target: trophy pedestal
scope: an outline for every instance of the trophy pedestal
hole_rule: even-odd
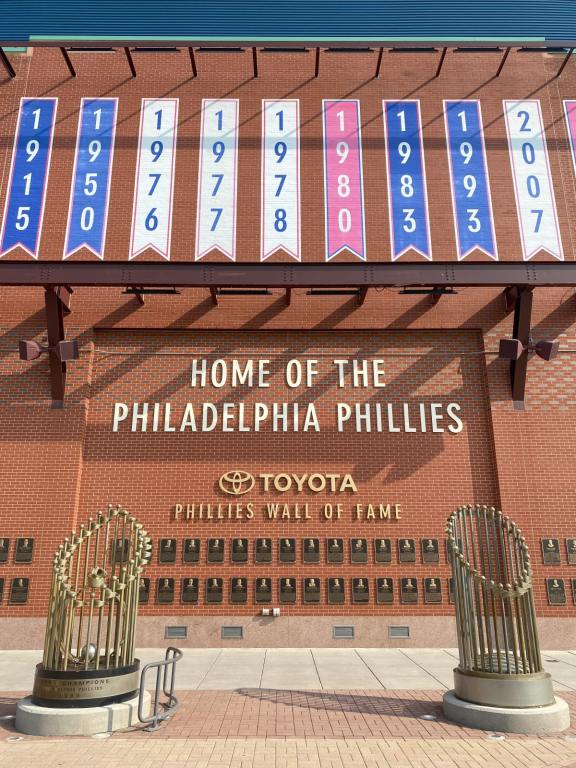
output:
[[[444,694],[443,701],[443,710],[446,717],[450,720],[469,727],[490,731],[529,734],[558,733],[570,727],[570,717],[568,705],[563,699],[555,697],[552,703],[544,706],[526,707],[505,707],[481,705],[458,698],[454,691],[449,691]]]
[[[126,701],[96,707],[51,707],[35,705],[32,701],[32,697],[27,697],[19,701],[17,705],[15,726],[17,731],[30,735],[49,736],[88,736],[104,733],[109,733],[138,724],[138,695]],[[148,716],[151,704],[151,694],[146,690],[143,697],[143,715]]]

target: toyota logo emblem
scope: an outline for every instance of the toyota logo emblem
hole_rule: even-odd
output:
[[[226,494],[239,496],[248,493],[255,486],[255,479],[253,475],[245,471],[235,470],[223,474],[219,479],[219,487]]]

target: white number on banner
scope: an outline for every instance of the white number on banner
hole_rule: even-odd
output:
[[[217,100],[203,99],[201,125],[195,256],[196,260],[201,260],[211,249],[217,249],[233,261],[236,256],[236,212],[238,119],[239,111],[237,99],[227,99]]]
[[[521,234],[524,260],[530,260],[540,251],[545,251],[561,261],[564,257],[559,226],[540,105],[539,100],[518,101],[504,100],[504,108],[511,163],[514,180],[517,210]]]
[[[262,145],[261,258],[262,262],[281,248],[296,259],[300,261],[300,215],[299,100],[283,100],[279,101],[263,100]]]
[[[170,257],[170,250],[173,198],[176,132],[178,109],[178,99],[143,99],[142,104],[131,238],[130,259],[134,258],[147,248],[151,248],[168,260]],[[92,154],[98,151],[98,146],[93,146],[88,150]]]

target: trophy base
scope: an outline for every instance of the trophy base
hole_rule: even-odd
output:
[[[138,693],[140,660],[136,660],[133,664],[118,668],[107,669],[54,671],[44,669],[42,664],[37,664],[32,697],[32,704],[43,707],[69,708],[96,707],[122,702],[132,698]]]
[[[463,671],[459,668],[454,668],[454,692],[459,699],[475,704],[496,707],[524,708],[548,706],[554,702],[554,695],[551,677],[549,673],[543,672],[523,675],[519,674],[501,674]]]

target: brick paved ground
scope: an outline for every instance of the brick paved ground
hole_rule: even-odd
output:
[[[43,739],[26,736],[20,741],[11,741],[16,735],[12,720],[0,720],[0,763],[15,768],[28,768],[41,758],[43,768],[92,765],[102,768],[175,768],[181,766],[200,768],[264,768],[333,768],[361,766],[398,766],[430,768],[449,766],[505,766],[509,768],[524,766],[576,766],[576,726],[564,735],[533,737],[509,735],[503,741],[492,741],[490,733],[461,727],[444,720],[441,709],[441,691],[293,691],[262,689],[241,689],[234,691],[186,691],[181,694],[181,707],[177,714],[154,734],[136,727],[116,734],[105,741],[94,739]],[[14,713],[18,694],[0,695],[0,718]],[[564,697],[576,712],[576,693],[565,693]],[[421,720],[422,715],[434,715],[437,721]]]

